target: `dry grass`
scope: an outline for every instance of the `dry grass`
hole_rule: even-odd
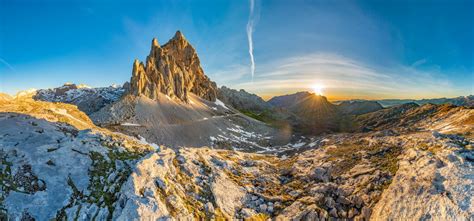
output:
[[[335,162],[335,166],[332,175],[337,177],[349,171],[356,165],[364,158],[368,159],[371,164],[376,168],[382,170],[380,171],[391,173],[389,174],[394,175],[398,169],[398,157],[401,153],[402,149],[400,146],[388,146],[384,144],[369,145],[361,144],[345,143],[335,148],[329,148],[326,152],[329,156],[328,160]]]

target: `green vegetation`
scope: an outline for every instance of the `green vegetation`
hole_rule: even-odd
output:
[[[46,187],[43,181],[43,186],[39,187],[38,181],[42,181],[35,176],[31,170],[31,165],[25,164],[20,167],[14,176],[11,167],[14,165],[8,161],[8,156],[3,149],[0,152],[0,220],[9,220],[6,208],[4,207],[3,202],[10,192],[11,191],[19,192],[27,194],[31,194],[37,191],[43,191]]]
[[[383,172],[386,172],[393,176],[398,169],[398,156],[402,153],[402,148],[399,146],[384,146],[383,144],[377,145],[366,146],[362,144],[358,144],[346,143],[334,148],[329,149],[326,153],[330,155],[329,160],[338,161],[335,165],[335,169],[333,173],[334,176],[339,176],[347,172],[357,165],[362,158],[367,158],[375,168],[379,169]]]
[[[0,220],[8,220],[7,211],[3,206],[3,201],[6,196],[9,192],[10,191],[15,189],[14,183],[13,181],[13,177],[11,173],[11,169],[12,163],[7,161],[7,155],[2,151],[4,150],[0,150],[0,159],[1,163],[0,170]]]
[[[401,153],[403,149],[399,146],[392,146],[388,147],[382,148],[378,150],[373,150],[369,152],[369,158],[371,163],[373,164],[382,171],[384,172],[388,172],[391,176],[394,176],[398,170],[398,157]]]
[[[110,219],[114,208],[113,203],[117,200],[115,194],[120,190],[121,186],[126,180],[131,173],[132,169],[125,161],[138,159],[144,155],[144,153],[139,153],[123,151],[121,152],[115,149],[109,151],[107,160],[102,154],[96,152],[91,152],[90,157],[92,161],[92,166],[89,172],[90,176],[90,182],[89,189],[91,193],[87,198],[87,202],[99,205],[103,199],[104,206],[108,208],[109,212],[109,217]],[[124,167],[120,169],[116,167],[116,161],[120,161],[124,162]],[[115,172],[117,177],[109,182],[108,177]]]
[[[82,192],[80,192],[76,186],[73,181],[69,176],[67,182],[67,183],[69,186],[73,191],[73,193],[69,200],[69,203],[58,211],[54,220],[57,221],[69,220],[67,218],[66,209],[70,208],[74,206],[78,200],[81,200],[84,196]],[[77,212],[77,214],[74,220],[78,219],[77,218],[78,212],[79,212],[81,208],[79,208]]]
[[[353,116],[349,115],[347,115],[341,117],[339,123],[339,131],[342,132],[352,132],[356,131],[359,126],[357,122],[355,121]]]
[[[89,170],[89,176],[90,182],[88,188],[90,194],[86,195],[77,188],[71,178],[69,177],[67,182],[73,192],[68,204],[59,211],[58,212],[55,220],[67,220],[66,209],[71,208],[79,203],[84,202],[95,204],[99,207],[103,208],[105,207],[109,210],[108,219],[111,220],[114,209],[113,204],[117,200],[115,195],[128,178],[132,171],[132,170],[127,161],[136,160],[145,155],[145,152],[134,152],[120,151],[115,148],[110,148],[106,156],[98,152],[93,151],[88,154],[92,162],[91,168]],[[125,165],[121,168],[117,168],[115,164],[119,161]],[[78,217],[81,208],[80,205],[73,220],[75,221]],[[115,179],[109,181],[108,178],[113,173],[115,173]]]
[[[334,169],[331,176],[339,176],[347,172],[353,168],[361,159],[361,154],[358,152],[363,148],[359,145],[353,144],[347,144],[336,147],[328,149],[326,153],[330,156],[329,160],[333,161],[337,161],[335,164]]]
[[[266,123],[271,126],[277,128],[282,128],[288,125],[289,124],[285,121],[281,119],[279,119],[273,114],[271,110],[266,110],[260,113],[257,113],[249,110],[245,110],[241,109],[243,110],[238,110],[242,113],[250,117],[260,121]]]
[[[184,184],[189,184],[194,183],[193,178],[186,173],[183,168],[179,163],[176,157],[172,161],[173,166],[176,168],[176,172],[173,177],[169,173],[163,181],[167,186],[166,191],[158,187],[161,201],[166,204],[169,209],[172,216],[175,217],[179,215],[178,212],[179,208],[172,204],[167,198],[172,195],[176,197],[181,197],[184,207],[189,213],[193,214],[194,218],[198,220],[211,220],[205,215],[204,203],[197,199],[203,199],[207,202],[211,202],[215,206],[214,198],[210,189],[209,184],[203,187],[188,185]],[[204,159],[203,161],[202,156],[199,162],[203,169],[202,171],[203,175],[208,176],[211,172],[211,168],[205,164]],[[178,183],[185,185],[186,194],[183,196],[181,191],[174,185],[168,185],[170,179],[174,183]],[[186,197],[187,196],[196,194],[200,196],[196,198],[192,197]]]

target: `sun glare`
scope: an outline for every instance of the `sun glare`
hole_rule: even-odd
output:
[[[312,86],[313,92],[318,95],[323,95],[324,86],[320,84],[316,84]]]

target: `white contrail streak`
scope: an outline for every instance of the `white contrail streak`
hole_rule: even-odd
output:
[[[253,52],[253,40],[252,36],[255,22],[254,15],[254,10],[255,2],[254,0],[250,0],[250,12],[248,21],[246,29],[247,33],[249,48],[249,52],[251,64],[250,68],[251,70],[252,81],[253,81],[255,69],[255,64]]]
[[[15,71],[15,68],[8,63],[8,62],[1,58],[0,59],[0,63],[2,63],[6,66],[13,71]]]

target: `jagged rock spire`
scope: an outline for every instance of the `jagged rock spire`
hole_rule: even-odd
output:
[[[152,41],[150,53],[147,57],[145,65],[137,60],[133,63],[132,77],[130,83],[130,89],[129,94],[137,96],[145,96],[152,99],[158,99],[160,93],[167,95],[185,102],[188,101],[190,92],[207,100],[215,101],[217,88],[215,83],[211,81],[204,73],[200,65],[200,62],[195,50],[180,31],[177,31],[174,37],[164,45],[160,46],[156,37]]]
[[[158,42],[157,38],[153,38],[152,43],[152,48],[155,47],[160,48],[159,42]]]

